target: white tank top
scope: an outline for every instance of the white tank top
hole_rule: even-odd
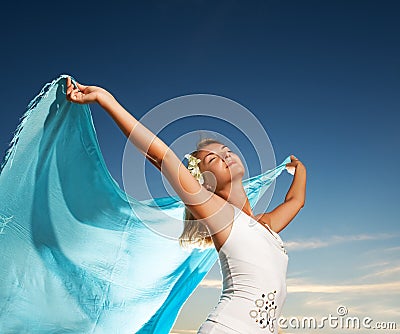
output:
[[[207,318],[232,328],[241,333],[247,334],[260,333],[278,333],[278,320],[287,295],[286,284],[286,276],[288,261],[288,256],[282,240],[278,234],[270,229],[268,225],[264,226],[232,204],[234,208],[234,218],[230,233],[219,252],[220,265],[223,282],[222,291],[218,303]]]

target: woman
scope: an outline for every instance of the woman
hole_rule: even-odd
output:
[[[189,162],[188,169],[167,145],[123,108],[109,92],[97,86],[87,86],[76,83],[76,89],[68,76],[66,96],[69,101],[82,104],[96,102],[107,111],[131,142],[161,171],[186,206],[186,216],[185,227],[180,239],[181,245],[214,245],[218,253],[223,277],[223,289],[219,302],[197,333],[277,333],[278,327],[277,321],[286,297],[286,273],[288,258],[278,233],[286,227],[304,205],[306,188],[306,170],[303,164],[292,155],[291,162],[285,166],[295,170],[293,181],[284,202],[270,212],[254,215],[242,184],[245,169],[239,157],[219,141],[208,139],[199,143],[196,151],[187,156]]]

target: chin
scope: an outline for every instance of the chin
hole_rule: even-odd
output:
[[[233,172],[232,171],[231,180],[239,179],[241,180],[244,176],[245,172],[242,168],[238,170],[237,170]]]

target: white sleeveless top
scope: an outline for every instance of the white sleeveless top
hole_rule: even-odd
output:
[[[240,333],[248,334],[259,333],[278,333],[278,320],[287,295],[286,284],[286,276],[288,261],[288,256],[282,240],[278,234],[265,225],[264,226],[238,208],[233,205],[234,209],[234,218],[230,233],[219,252],[220,265],[223,282],[222,291],[218,303],[206,318],[229,327]]]

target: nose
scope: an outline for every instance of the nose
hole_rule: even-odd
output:
[[[232,159],[231,160],[231,156],[230,152],[225,152],[224,160],[227,162],[231,161]]]

